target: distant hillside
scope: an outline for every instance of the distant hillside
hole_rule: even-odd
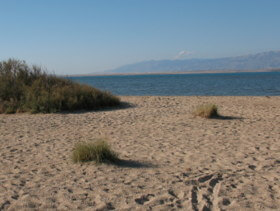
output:
[[[245,56],[231,57],[212,59],[197,59],[175,60],[160,60],[156,61],[154,60],[150,61],[146,61],[127,65],[111,70],[105,72],[109,73],[144,73],[177,72],[200,71],[218,71],[222,70],[229,71],[237,71],[256,70],[260,70],[275,69],[276,72],[280,67],[280,51],[269,51],[269,52],[247,55]]]

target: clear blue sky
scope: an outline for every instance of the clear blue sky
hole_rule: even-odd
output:
[[[274,0],[0,0],[0,60],[15,58],[24,60],[31,64],[38,64],[57,74],[87,73],[106,70],[126,64],[147,60],[190,58],[210,58],[234,56],[271,50],[280,50],[280,0]]]

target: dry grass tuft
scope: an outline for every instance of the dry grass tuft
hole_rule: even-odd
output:
[[[106,141],[102,139],[98,139],[98,140],[90,142],[81,142],[76,144],[72,155],[72,160],[75,162],[83,162],[94,161],[98,164],[106,162],[113,163],[119,160],[119,159],[116,153],[111,149],[109,145]]]
[[[201,105],[197,107],[193,113],[195,116],[199,116],[205,118],[214,118],[219,116],[218,111],[218,107],[214,104],[203,104],[205,105]]]

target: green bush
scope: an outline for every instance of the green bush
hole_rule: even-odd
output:
[[[75,162],[82,162],[95,161],[96,163],[111,162],[111,163],[115,162],[119,160],[117,154],[113,151],[112,151],[110,147],[106,141],[102,139],[99,139],[93,142],[85,142],[77,143],[74,148],[74,150],[72,156],[72,160]]]
[[[219,116],[218,111],[218,109],[216,105],[212,104],[203,104],[205,105],[201,105],[196,108],[194,112],[193,112],[195,116],[198,116],[206,118],[214,118]]]
[[[106,107],[116,106],[120,104],[120,99],[108,92],[101,91],[87,85],[82,85],[74,82],[67,79],[58,77],[54,75],[49,75],[40,68],[35,66],[29,67],[25,62],[17,60],[10,59],[7,61],[0,62],[0,113],[14,113],[18,112],[47,113],[64,111],[85,110],[95,110]]]

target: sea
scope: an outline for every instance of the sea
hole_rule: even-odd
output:
[[[280,72],[259,72],[255,73],[249,72],[251,73],[220,73],[186,74],[160,74],[154,75],[150,74],[144,75],[121,75],[99,76],[90,76],[68,77],[72,80],[83,84],[87,84],[94,87],[111,92],[113,94],[121,96],[280,96]]]

